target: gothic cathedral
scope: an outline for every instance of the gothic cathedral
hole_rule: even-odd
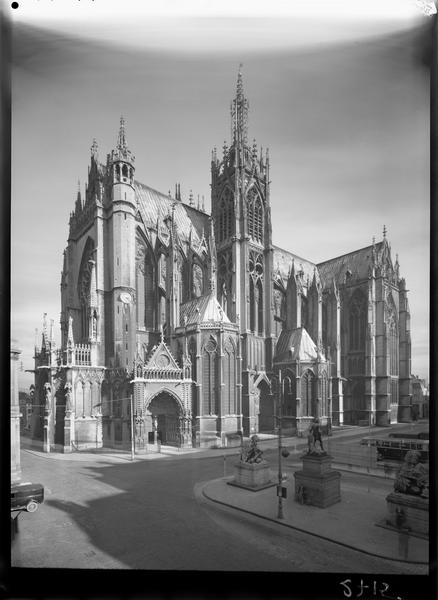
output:
[[[410,370],[410,317],[405,280],[400,278],[398,260],[393,263],[385,229],[382,241],[316,265],[272,244],[269,154],[248,143],[248,105],[239,71],[236,94],[232,104],[232,138],[229,147],[224,145],[221,159],[214,149],[211,164],[211,216],[191,196],[183,202],[178,183],[173,198],[135,180],[135,159],[128,146],[122,117],[116,148],[101,163],[94,140],[84,199],[79,192],[70,218],[68,244],[65,250],[61,283],[61,348],[55,347],[52,320],[49,331],[44,317],[42,343],[35,350],[35,403],[32,426],[33,437],[42,440],[45,451],[101,447],[127,447],[134,441],[137,451],[146,451],[158,443],[179,447],[221,447],[240,443],[242,436],[275,430],[280,397],[285,429],[301,436],[315,415],[326,425],[383,425],[410,420],[411,393]]]

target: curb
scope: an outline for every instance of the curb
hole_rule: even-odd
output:
[[[239,511],[280,525],[323,540],[329,542],[336,544],[354,551],[362,553],[372,557],[379,558],[390,561],[417,565],[428,566],[429,562],[407,560],[394,558],[370,552],[343,542],[338,541],[316,533],[291,525],[280,520],[265,516],[246,509],[235,506],[208,496],[205,490],[208,483],[202,487],[202,494],[207,500]],[[221,479],[213,481],[223,480]]]

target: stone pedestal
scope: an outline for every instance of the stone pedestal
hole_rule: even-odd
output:
[[[428,538],[429,534],[429,499],[401,493],[393,492],[386,497],[388,513],[385,522],[381,524],[399,530],[406,529],[408,533],[423,538]]]
[[[275,485],[270,478],[269,464],[265,461],[258,463],[250,463],[240,462],[235,464],[234,471],[235,476],[233,481],[227,482],[231,485],[254,491],[262,490]]]
[[[302,455],[303,465],[303,470],[294,473],[295,483],[295,499],[303,503],[316,506],[321,508],[325,508],[341,500],[340,487],[340,480],[341,474],[331,468],[332,457],[326,454],[319,454],[314,453]]]

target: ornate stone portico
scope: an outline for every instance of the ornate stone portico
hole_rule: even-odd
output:
[[[192,389],[191,366],[190,358],[186,355],[183,360],[183,367],[180,368],[162,336],[160,343],[152,349],[150,355],[145,362],[138,356],[134,366],[135,377],[133,381],[135,421],[135,443],[137,451],[146,450],[151,444],[155,444],[159,441],[164,444],[183,448],[192,447]]]

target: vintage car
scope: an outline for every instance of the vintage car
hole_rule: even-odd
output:
[[[35,512],[38,508],[39,504],[43,503],[44,499],[44,489],[43,485],[39,483],[21,482],[17,483],[11,484],[11,511],[20,511]]]

